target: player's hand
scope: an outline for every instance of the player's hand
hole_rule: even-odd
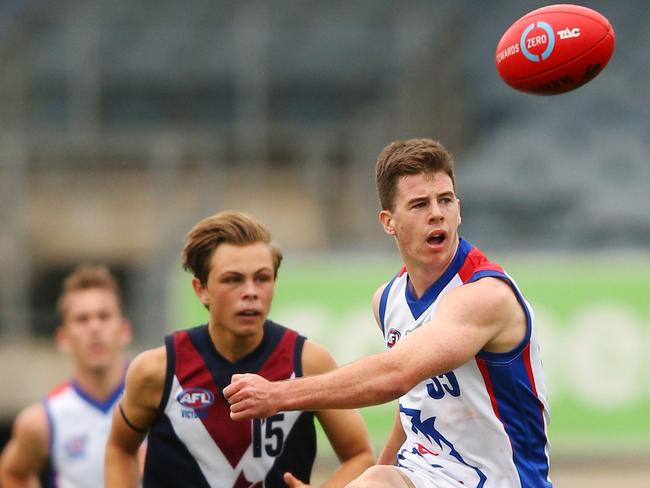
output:
[[[257,375],[251,374],[234,374],[231,379],[231,384],[224,389],[223,393],[225,397],[230,404],[230,415],[231,419],[235,420],[257,418],[267,418],[277,413],[278,409],[274,406],[272,393],[273,389],[273,383]]]
[[[311,485],[303,483],[303,482],[288,472],[286,472],[283,476],[285,482],[289,488],[309,488],[312,486]]]

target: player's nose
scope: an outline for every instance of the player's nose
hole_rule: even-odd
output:
[[[243,294],[244,298],[249,299],[257,299],[259,295],[259,293],[256,285],[254,281],[255,280],[247,280],[244,285]]]
[[[429,221],[432,222],[438,222],[442,221],[444,217],[440,207],[438,203],[434,201],[429,206]]]

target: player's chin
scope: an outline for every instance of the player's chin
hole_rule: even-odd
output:
[[[86,369],[95,373],[100,373],[104,372],[109,369],[111,363],[109,358],[101,358],[93,357],[86,360],[85,363]]]
[[[235,316],[234,321],[238,330],[243,333],[247,332],[252,333],[258,332],[263,326],[265,319],[264,315],[243,315],[239,314]]]

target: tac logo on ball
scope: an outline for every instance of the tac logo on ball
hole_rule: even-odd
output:
[[[522,54],[531,61],[536,62],[547,59],[552,54],[555,44],[555,37],[553,29],[547,22],[539,21],[536,23],[531,23],[522,33],[520,41],[520,46]],[[533,52],[541,49],[545,49],[538,55]]]

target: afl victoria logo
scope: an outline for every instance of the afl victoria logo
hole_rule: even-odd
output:
[[[214,401],[214,394],[208,390],[201,388],[189,388],[183,390],[177,394],[176,399],[183,407],[194,409],[201,409],[210,406]]]
[[[395,345],[400,338],[401,337],[401,333],[397,330],[395,328],[391,328],[388,332],[386,338],[386,342],[388,347],[391,348]]]

